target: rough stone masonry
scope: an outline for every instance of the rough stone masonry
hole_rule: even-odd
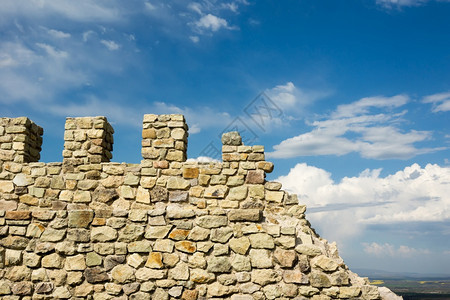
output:
[[[67,118],[65,125],[63,163],[38,163],[43,130],[27,118],[0,118],[0,298],[5,300],[28,299],[135,299],[232,299],[236,300],[265,299],[401,299],[385,288],[370,285],[368,279],[359,277],[350,271],[339,255],[336,245],[319,237],[305,218],[305,206],[298,203],[297,197],[281,190],[281,183],[265,181],[265,174],[273,171],[273,164],[265,161],[264,146],[247,146],[242,144],[239,134],[235,132],[223,134],[222,163],[186,162],[188,128],[182,115],[144,115],[142,137],[142,163],[132,164],[110,162],[113,143],[113,129],[104,117]]]

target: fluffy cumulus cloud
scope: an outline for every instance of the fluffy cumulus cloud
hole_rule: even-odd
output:
[[[112,1],[98,0],[84,0],[78,1],[62,0],[58,1],[46,0],[5,0],[0,2],[0,15],[7,17],[11,16],[15,17],[19,16],[23,16],[35,19],[42,18],[46,16],[62,16],[70,20],[85,22],[86,21],[113,21],[119,19],[121,16],[121,11],[118,7],[118,2],[114,0]]]
[[[298,195],[300,203],[308,205],[307,216],[320,230],[327,237],[340,241],[359,235],[367,228],[382,225],[392,225],[399,224],[450,222],[450,196],[448,192],[450,187],[450,167],[445,167],[429,164],[424,167],[414,164],[386,177],[380,177],[380,169],[364,171],[356,177],[345,177],[339,182],[333,182],[330,173],[322,169],[302,163],[291,169],[288,175],[279,177],[277,181],[281,182],[286,190]]]
[[[396,257],[411,257],[416,255],[425,254],[430,254],[430,250],[426,249],[419,249],[403,245],[397,247],[389,243],[379,244],[375,242],[370,243],[363,243],[364,248],[364,252],[370,255],[381,257],[387,256]]]
[[[319,99],[329,95],[329,92],[308,90],[298,87],[292,82],[288,82],[265,90],[254,98],[254,99],[243,105],[243,114],[242,119],[247,120],[248,127],[252,130],[258,133],[268,133],[273,132],[273,129],[278,129],[301,119],[306,113],[306,108]]]
[[[228,23],[225,19],[215,16],[211,14],[207,14],[207,15],[201,17],[195,24],[199,29],[207,29],[213,31],[217,31],[222,28],[229,28]]]
[[[424,103],[432,103],[433,107],[432,106],[432,111],[436,113],[439,112],[445,112],[450,111],[450,92],[446,92],[448,93],[440,93],[426,96],[423,100]]]
[[[194,19],[188,23],[197,34],[209,35],[223,29],[228,30],[235,30],[239,28],[235,25],[230,25],[228,20],[223,15],[227,15],[227,12],[231,12],[235,15],[239,13],[239,8],[249,4],[245,1],[234,1],[226,3],[217,3],[209,1],[201,1],[197,2],[192,2],[188,4],[188,10],[187,15]],[[191,39],[194,43],[198,42],[198,39]],[[193,15],[189,15],[189,11],[193,13]]]
[[[343,155],[353,152],[358,152],[363,158],[380,159],[407,159],[417,155],[442,150],[442,148],[425,148],[415,147],[416,143],[426,141],[432,137],[432,133],[428,131],[408,130],[402,130],[399,126],[406,111],[394,112],[393,110],[402,106],[409,101],[409,97],[401,95],[390,97],[367,97],[349,104],[339,105],[334,112],[322,119],[314,121],[308,124],[314,128],[308,132],[289,138],[274,146],[274,151],[267,154],[271,158],[290,158],[300,156],[327,155]]]
[[[376,4],[379,5],[384,8],[388,9],[392,9],[396,8],[398,9],[404,7],[411,7],[420,6],[425,4],[429,2],[434,0],[376,0]],[[443,2],[447,2],[450,0],[436,0],[438,1]]]

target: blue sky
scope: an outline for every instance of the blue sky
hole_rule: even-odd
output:
[[[140,147],[142,115],[146,113],[184,113],[190,128],[188,157],[215,156],[211,149],[220,147],[220,135],[224,130],[239,129],[248,143],[265,145],[268,159],[275,163],[275,170],[267,179],[281,181],[286,189],[299,194],[300,201],[309,207],[308,217],[321,235],[331,241],[337,241],[342,255],[351,268],[368,268],[429,273],[447,273],[450,266],[450,166],[449,158],[450,71],[450,2],[426,0],[270,1],[231,0],[227,1],[95,1],[3,0],[0,4],[0,94],[1,116],[27,116],[45,129],[42,162],[61,161],[65,116],[106,115],[115,128],[113,161],[137,163],[141,160]]]

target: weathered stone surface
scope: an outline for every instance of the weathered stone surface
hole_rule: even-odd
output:
[[[304,244],[300,244],[295,247],[295,249],[296,251],[301,254],[305,254],[309,256],[314,256],[321,255],[322,253],[322,249],[314,245]]]
[[[131,282],[136,279],[135,274],[135,270],[129,266],[127,265],[118,265],[112,269],[111,274],[113,280],[119,283],[126,283]]]
[[[102,257],[96,253],[94,252],[90,252],[86,254],[86,265],[90,267],[95,266],[101,265],[102,263]]]
[[[196,244],[195,242],[187,241],[177,241],[179,242],[175,242],[175,248],[179,251],[186,253],[194,253],[196,250]]]
[[[32,268],[37,267],[40,265],[41,257],[38,255],[34,253],[30,252],[24,252],[23,255],[23,263],[24,265]]]
[[[190,183],[189,181],[179,177],[170,177],[167,182],[167,189],[170,190],[184,190],[189,188],[190,187]]]
[[[15,283],[13,284],[11,290],[14,295],[24,296],[27,295],[31,295],[33,287],[33,286],[32,282],[24,281],[26,282],[21,282]]]
[[[93,220],[94,212],[90,210],[73,210],[75,211],[70,211],[68,215],[68,226],[70,227],[87,228],[92,221]]]
[[[212,198],[221,199],[225,198],[226,195],[228,191],[228,187],[223,185],[213,185],[215,186],[210,186],[205,189],[204,193],[204,197],[207,198]]]
[[[296,238],[293,236],[283,235],[274,239],[275,244],[282,247],[283,248],[288,249],[292,249],[295,247],[296,243]]]
[[[208,266],[207,267],[208,272],[217,273],[221,273],[230,272],[231,268],[231,264],[228,257],[211,257],[207,262]]]
[[[162,257],[163,259],[162,253],[158,252],[151,252],[148,257],[145,267],[155,269],[159,269],[163,268],[163,264]]]
[[[343,270],[340,270],[333,273],[329,276],[331,284],[335,286],[339,286],[348,285],[349,283],[349,278],[348,273]]]
[[[175,243],[171,240],[165,239],[158,239],[160,240],[156,240],[155,245],[154,243],[153,250],[155,251],[171,253],[173,251]]]
[[[252,234],[248,236],[250,241],[251,247],[254,248],[258,248],[273,249],[275,246],[273,239],[270,235],[263,233],[255,233],[257,234]]]
[[[330,279],[325,273],[318,271],[312,271],[309,276],[309,279],[311,286],[318,288],[329,287],[332,285]]]
[[[180,262],[173,268],[169,270],[169,277],[175,280],[188,280],[189,278],[189,268],[187,264],[185,263]]]
[[[282,295],[282,291],[278,285],[274,284],[270,285],[268,285],[263,287],[263,291],[266,298],[269,299],[277,299]]]
[[[229,241],[229,245],[232,251],[233,251],[236,253],[244,255],[246,254],[250,246],[250,240],[245,236],[238,238],[233,238]]]
[[[336,270],[339,266],[335,261],[328,257],[324,255],[319,255],[321,256],[314,257],[311,261],[312,266],[317,267],[327,272],[332,272]]]
[[[225,243],[230,239],[233,234],[233,229],[229,227],[223,227],[221,228],[216,228],[211,230],[211,234],[210,239],[214,242]]]
[[[92,195],[94,201],[96,201],[104,203],[109,203],[117,199],[119,196],[116,190],[112,188],[100,188],[100,187],[96,189],[95,190]]]
[[[286,268],[292,268],[297,261],[297,255],[294,251],[290,250],[286,250],[279,248],[277,248],[273,254],[275,262],[279,264],[281,267]]]
[[[341,298],[347,298],[358,297],[361,291],[361,288],[357,286],[351,286],[347,287],[340,287],[339,290],[339,294]]]
[[[1,280],[0,281],[0,295],[6,295],[11,294],[11,289],[10,285],[7,281]]]
[[[208,229],[197,226],[195,226],[190,232],[188,236],[188,239],[195,241],[202,241],[208,239],[210,234],[210,230]]]
[[[269,268],[273,266],[273,263],[271,258],[270,251],[263,249],[250,249],[249,255],[250,257],[252,267],[259,268]]]
[[[284,270],[283,273],[283,279],[285,283],[291,283],[306,284],[308,283],[308,279],[306,275],[304,274],[299,270]]]
[[[69,241],[80,242],[89,242],[90,240],[91,233],[90,232],[88,229],[81,229],[75,228],[77,229],[69,229],[67,232],[67,238]],[[45,233],[47,230],[43,232]]]
[[[56,253],[54,253],[43,257],[41,261],[41,263],[42,267],[47,268],[62,268],[64,262],[64,258],[58,254]]]
[[[137,240],[141,238],[140,237],[144,235],[145,226],[138,224],[127,224],[126,226],[119,230],[118,239],[119,242],[132,242]]]
[[[181,299],[186,300],[196,300],[198,297],[198,291],[196,290],[184,290],[183,295],[182,293]]]
[[[239,146],[242,145],[242,139],[239,133],[240,132],[234,131],[232,132],[228,132],[223,134],[221,138],[222,144],[225,145]]]
[[[185,167],[183,170],[183,177],[187,179],[190,179],[197,178],[199,174],[199,168],[193,167]]]
[[[238,272],[249,271],[251,271],[252,266],[250,260],[250,258],[246,256],[237,254],[238,255],[235,255],[231,263],[233,269]]]
[[[380,294],[379,293],[378,289],[376,286],[364,285],[361,287],[361,291],[363,299],[371,300],[375,299],[379,299]]]
[[[19,265],[21,263],[22,259],[22,251],[20,250],[16,250],[6,249],[5,254],[5,266]]]
[[[261,211],[258,209],[233,209],[228,212],[228,219],[231,221],[252,221],[256,222],[260,220],[261,216]]]
[[[5,238],[1,239],[0,243],[3,247],[7,248],[16,249],[24,249],[27,247],[29,240],[26,238],[18,236],[8,236]]]
[[[299,292],[301,295],[310,297],[314,295],[319,294],[320,290],[314,287],[308,286],[300,286],[299,288]]]
[[[30,269],[25,266],[14,266],[9,269],[8,268],[5,274],[5,278],[10,280],[11,281],[15,282],[22,281],[26,281],[30,280],[31,276],[31,269]]]
[[[167,275],[167,270],[165,269],[160,270],[147,268],[144,267],[137,270],[135,274],[137,280],[142,281],[140,282],[157,279],[162,279],[166,277]]]
[[[248,191],[248,190],[247,186],[238,186],[230,188],[227,198],[227,200],[243,200],[247,197]]]
[[[249,184],[263,184],[265,179],[265,175],[263,170],[249,170],[246,177],[246,183]]]
[[[128,252],[133,253],[149,253],[152,249],[151,242],[147,240],[143,240],[139,241],[135,241],[130,243],[126,243]]]
[[[190,209],[185,209],[187,208],[176,204],[171,204],[173,205],[168,205],[166,211],[167,209],[167,217],[170,219],[175,219],[190,218],[194,216],[196,216],[195,215],[194,211]]]
[[[189,234],[190,232],[189,230],[179,229],[173,229],[170,233],[168,237],[171,239],[179,241],[180,240],[185,240]]]
[[[265,198],[267,201],[271,201],[279,203],[281,203],[284,197],[284,192],[282,191],[274,191],[266,190],[265,197]]]
[[[184,191],[170,191],[169,194],[169,201],[172,202],[184,202],[188,201],[189,193],[190,192]]]
[[[207,216],[202,216],[197,218],[196,220],[196,224],[201,227],[210,229],[211,228],[215,228],[219,227],[226,226],[228,222],[228,220],[226,216],[217,216],[205,215]]]
[[[0,181],[0,193],[10,193],[14,191],[14,184],[11,182],[4,181]]]
[[[168,234],[170,230],[171,230],[173,226],[172,225],[168,225],[166,226],[150,226],[146,229],[145,234],[145,238],[150,239],[156,239],[165,238]]]
[[[101,226],[99,227],[93,227],[91,230],[91,241],[94,242],[102,242],[111,241],[116,239],[118,235],[116,230],[108,226]]]
[[[79,255],[66,257],[65,262],[65,269],[68,271],[84,271],[86,268],[86,264],[84,255],[80,254]]]
[[[150,198],[152,202],[155,202],[166,201],[168,197],[168,191],[163,187],[159,186],[155,186],[154,188],[150,190]]]
[[[179,262],[180,258],[178,254],[176,253],[163,253],[163,262],[166,266],[171,267],[173,267]]]
[[[305,205],[299,205],[297,195],[282,191],[280,183],[265,181],[265,174],[273,171],[273,164],[265,161],[264,146],[245,146],[237,133],[223,134],[222,162],[186,162],[187,128],[182,115],[145,115],[143,125],[142,154],[144,159],[140,164],[110,163],[114,131],[104,117],[67,119],[62,163],[22,162],[27,160],[38,161],[42,131],[26,118],[0,118],[0,299],[11,300],[90,299],[94,300],[205,299],[311,299],[315,300],[346,299],[395,299],[389,292],[370,285],[368,281],[348,271],[334,244],[319,237],[305,218]]]
[[[125,262],[126,258],[125,255],[109,255],[104,258],[104,267],[106,271],[110,271],[112,269],[116,266]]]
[[[220,297],[225,296],[231,293],[237,289],[233,287],[224,286],[217,282],[214,282],[208,286],[208,290],[207,297],[211,298],[212,297]]]
[[[60,286],[61,287],[56,287],[52,295],[55,299],[68,299],[72,296],[67,288],[68,287],[64,287]]]

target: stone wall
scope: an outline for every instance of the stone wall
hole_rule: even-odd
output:
[[[305,218],[305,206],[298,203],[297,197],[281,190],[281,183],[265,181],[265,174],[273,170],[273,164],[264,160],[264,146],[243,146],[238,132],[223,135],[223,163],[202,163],[186,161],[187,127],[183,115],[145,115],[142,136],[142,162],[138,164],[110,163],[113,140],[113,129],[104,117],[66,119],[63,163],[38,163],[42,129],[26,118],[0,120],[0,299],[6,299],[291,299],[397,299],[388,289],[369,285],[368,280],[351,272],[340,257],[336,245],[319,237]]]

